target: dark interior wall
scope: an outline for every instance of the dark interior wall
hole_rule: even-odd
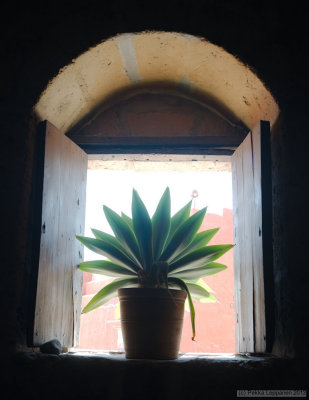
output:
[[[275,97],[281,110],[280,120],[272,134],[274,229],[274,258],[277,328],[275,348],[278,355],[307,356],[309,352],[308,296],[309,286],[304,225],[306,199],[304,191],[308,142],[307,95],[308,91],[307,60],[308,36],[303,10],[293,5],[285,6],[276,1],[198,1],[176,0],[151,3],[139,0],[99,2],[91,0],[78,5],[73,2],[61,3],[45,1],[37,7],[28,2],[10,2],[2,13],[1,36],[2,45],[0,118],[1,132],[2,194],[3,207],[1,242],[3,246],[1,284],[1,340],[7,350],[11,351],[25,344],[25,316],[22,305],[27,273],[25,267],[27,255],[26,248],[29,229],[29,205],[33,163],[35,127],[37,122],[31,117],[31,110],[50,79],[74,58],[92,46],[118,33],[148,30],[178,31],[200,36],[222,47],[245,63],[249,64]]]

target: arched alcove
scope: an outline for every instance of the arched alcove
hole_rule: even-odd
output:
[[[58,165],[51,178],[57,183],[57,188],[51,190],[51,184],[43,182],[48,196],[43,194],[43,209],[55,200],[55,191],[61,197],[58,220],[52,216],[51,224],[58,226],[56,232],[65,230],[69,242],[74,242],[77,219],[81,232],[83,224],[82,219],[85,182],[84,178],[86,154],[57,131],[64,133],[88,153],[112,153],[110,144],[122,146],[129,144],[136,149],[145,138],[148,147],[141,152],[162,153],[161,149],[154,149],[154,145],[161,142],[171,150],[184,143],[194,151],[198,148],[199,154],[232,155],[238,146],[238,159],[245,158],[240,163],[241,171],[236,172],[233,181],[248,182],[241,191],[241,202],[234,197],[238,221],[250,220],[242,227],[238,224],[237,233],[249,234],[250,240],[240,244],[237,257],[245,258],[238,265],[246,265],[242,271],[247,278],[237,278],[239,294],[239,328],[236,336],[240,339],[237,351],[265,351],[265,316],[264,309],[263,252],[260,241],[265,236],[254,229],[260,224],[261,196],[261,153],[262,139],[269,130],[267,123],[260,124],[261,120],[269,121],[270,127],[275,123],[279,112],[276,102],[260,80],[250,69],[224,50],[200,38],[177,33],[161,32],[143,32],[132,34],[122,34],[108,40],[87,51],[62,70],[49,84],[34,109],[40,120],[50,121],[44,129],[51,142],[50,147],[45,147],[45,158],[52,165],[44,164],[47,171]],[[73,329],[64,329],[62,321],[57,321],[60,330],[52,328],[55,336],[65,338],[68,347],[76,336],[80,310],[79,288],[72,297],[67,290],[57,297],[56,303],[63,295],[67,300],[67,324],[74,314]],[[48,311],[43,314],[38,302],[46,296],[45,278],[39,267],[39,280],[35,324],[36,344],[50,336]],[[74,222],[69,233],[69,221],[65,222],[63,212],[66,207],[72,209],[70,202],[79,204],[76,210],[79,217],[69,217]],[[72,154],[79,154],[82,174],[76,177],[75,188],[72,193],[72,178],[78,168],[70,158]],[[252,261],[256,246],[253,239],[258,232],[261,261],[256,267]],[[55,253],[61,257],[70,258],[67,254],[61,255],[57,248],[51,251],[50,247],[56,239],[51,238],[46,248],[47,254]],[[73,249],[70,253],[74,254],[74,265],[78,265],[81,252]],[[68,287],[81,280],[68,277],[65,282]],[[240,146],[249,130],[253,132],[244,146]],[[62,274],[72,269],[72,263],[62,268]],[[247,294],[241,294],[241,285],[247,286]],[[63,309],[63,300],[59,305],[59,309]],[[55,261],[51,258],[51,270]],[[66,185],[69,178],[71,186]],[[50,171],[46,176],[51,179]],[[242,217],[238,218],[238,209]],[[247,194],[243,200],[244,190]],[[257,288],[260,294],[255,294]]]

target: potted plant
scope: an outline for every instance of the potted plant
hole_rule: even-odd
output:
[[[195,336],[195,313],[193,300],[204,301],[216,301],[201,278],[224,270],[227,266],[213,262],[234,246],[230,244],[216,245],[207,245],[219,228],[198,232],[206,212],[206,207],[190,216],[191,201],[171,217],[171,204],[169,187],[165,189],[154,214],[151,218],[137,191],[133,189],[132,202],[132,218],[123,213],[119,215],[105,205],[103,208],[106,218],[115,236],[92,228],[95,238],[76,236],[78,240],[91,250],[108,258],[107,260],[87,261],[78,265],[80,269],[87,272],[115,277],[115,279],[96,294],[84,308],[83,313],[90,312],[118,295],[120,301],[121,321],[126,357],[133,358],[173,359],[178,357],[184,313],[184,304],[186,297],[190,308],[193,341]]]

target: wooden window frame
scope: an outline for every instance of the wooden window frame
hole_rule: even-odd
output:
[[[262,217],[263,230],[262,239],[263,252],[262,267],[262,274],[255,276],[253,286],[260,280],[259,284],[263,286],[263,301],[265,306],[260,307],[254,289],[253,298],[253,312],[252,316],[253,324],[251,332],[252,340],[242,340],[239,331],[236,340],[237,345],[236,353],[260,353],[271,352],[273,337],[273,285],[272,262],[272,243],[271,220],[272,216],[271,183],[270,170],[271,166],[270,153],[270,129],[268,121],[260,121],[255,130],[260,132],[259,138],[261,147],[263,151],[261,155],[261,175],[263,190],[263,194],[260,199],[263,210]],[[166,138],[159,141],[153,139],[127,138],[123,141],[118,139],[105,141],[101,138],[85,143],[77,143],[79,147],[83,148],[87,154],[130,154],[144,153],[149,154],[187,154],[192,155],[197,154],[210,155],[220,158],[231,158],[234,153],[240,146],[239,139],[235,140],[228,138],[214,138],[205,137],[201,138],[182,138],[180,142],[174,138]],[[35,308],[39,301],[35,294],[38,289],[38,280],[40,260],[40,243],[44,222],[40,214],[43,200],[42,193],[42,188],[44,177],[42,164],[44,160],[42,156],[44,143],[42,132],[49,126],[53,126],[46,120],[40,127],[38,139],[36,186],[36,195],[33,203],[36,209],[33,219],[32,254],[31,260],[32,268],[31,290],[32,294],[29,304],[28,333],[28,346],[38,346],[43,341],[50,339],[47,334],[42,335],[40,340],[34,341],[36,325]],[[64,342],[63,346],[72,347],[78,343],[78,334],[75,330],[70,336],[72,338]],[[263,329],[258,328],[256,322],[260,320],[259,313],[263,313],[260,317],[265,320]],[[78,324],[75,314],[73,318],[76,330]],[[79,249],[79,258],[83,250]],[[76,287],[81,287],[80,280]],[[252,144],[252,136],[249,132],[251,142]],[[76,257],[74,263],[78,263]]]

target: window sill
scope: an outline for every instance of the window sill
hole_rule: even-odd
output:
[[[105,398],[122,399],[120,400],[133,399],[202,399],[206,394],[210,398],[235,398],[238,389],[303,389],[307,378],[305,371],[307,364],[294,359],[279,358],[267,355],[237,354],[181,354],[177,360],[148,360],[126,359],[123,353],[115,352],[79,351],[53,355],[36,352],[24,352],[16,353],[12,361],[12,377],[8,383],[9,387],[18,387],[23,392],[36,390],[39,394],[39,398],[53,394],[59,393],[59,389],[71,399],[102,398],[102,392]]]
[[[178,359],[174,360],[141,360],[135,359],[135,361],[174,361],[172,362],[179,361],[201,360],[216,361],[226,361],[230,360],[235,361],[251,360],[260,361],[265,361],[266,359],[277,358],[269,354],[260,354],[246,353],[242,354],[230,353],[179,353]],[[102,350],[80,349],[76,350],[72,347],[66,354],[75,356],[100,357],[108,359],[131,361],[128,359],[126,359],[124,351],[106,351]]]
[[[56,358],[65,362],[71,362],[73,363],[80,362],[82,366],[83,360],[91,361],[92,358],[96,364],[98,362],[106,363],[110,362],[123,363],[145,364],[150,363],[158,364],[163,363],[171,363],[192,365],[197,363],[201,365],[232,365],[244,367],[246,365],[264,365],[271,364],[280,360],[287,360],[289,359],[279,358],[270,354],[263,354],[245,353],[241,354],[231,353],[179,353],[178,359],[172,360],[137,359],[127,359],[124,352],[120,351],[86,350],[76,349],[69,349],[69,351],[58,355],[52,354],[45,354],[38,351],[22,352],[17,353],[17,358],[32,360],[43,360],[54,359]]]

